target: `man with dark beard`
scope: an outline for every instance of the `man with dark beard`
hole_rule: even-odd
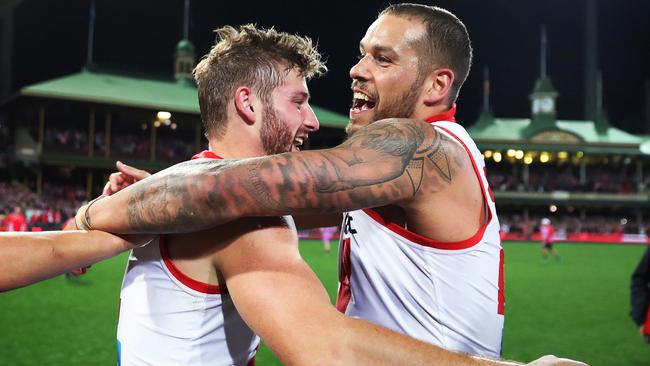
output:
[[[337,307],[348,315],[368,320],[444,348],[467,353],[496,357],[500,356],[505,302],[503,283],[503,255],[498,234],[499,226],[494,203],[485,175],[482,155],[465,130],[455,122],[455,100],[471,66],[472,48],[465,26],[454,15],[443,9],[422,5],[400,4],[387,7],[369,28],[360,45],[360,60],[350,71],[354,96],[347,131],[351,138],[334,149],[287,154],[238,162],[183,163],[157,174],[91,206],[80,215],[85,220],[91,219],[92,227],[113,232],[183,232],[204,228],[245,216],[345,212],[340,247],[340,285]],[[539,364],[578,364],[567,360],[547,359]],[[330,222],[319,217],[318,223],[326,227]]]
[[[343,316],[332,307],[322,285],[298,252],[296,229],[290,216],[280,217],[240,219],[210,230],[157,237],[149,244],[132,250],[122,286],[118,330],[118,353],[121,365],[253,365],[261,336],[285,364],[308,365],[359,365],[428,364],[433,356],[449,363],[481,364],[481,360],[444,351],[366,322]],[[305,80],[326,70],[309,39],[247,25],[240,28],[225,27],[217,30],[221,39],[195,69],[202,115],[210,148],[194,157],[199,165],[219,160],[240,159],[298,150],[310,133],[318,129],[318,122],[310,104]]]

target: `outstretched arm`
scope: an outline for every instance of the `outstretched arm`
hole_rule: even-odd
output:
[[[394,332],[369,322],[345,316],[332,306],[325,290],[315,274],[299,255],[296,235],[272,219],[257,221],[255,227],[260,229],[248,231],[220,251],[215,261],[225,279],[231,297],[238,311],[246,322],[278,356],[285,365],[436,365],[475,366],[519,365],[519,363],[475,357],[446,350]],[[584,364],[551,356],[547,356],[530,364],[537,366],[575,366]]]
[[[455,166],[454,154],[459,150],[432,126],[421,121],[392,119],[378,122],[360,130],[346,142],[332,149],[285,154],[237,161],[202,159],[182,163],[158,173],[92,205],[89,212],[92,228],[121,233],[147,232],[156,233],[188,232],[208,228],[243,216],[273,216],[287,214],[306,214],[336,212],[403,202],[419,195],[422,181],[434,182],[432,189],[441,189],[451,183]]]
[[[91,231],[87,232],[79,231],[52,231],[50,232],[26,233],[0,233],[0,259],[3,264],[3,270],[0,276],[0,291],[5,291],[28,285],[61,274],[71,270],[89,265],[116,255],[133,247],[131,243],[117,236],[99,231]]]

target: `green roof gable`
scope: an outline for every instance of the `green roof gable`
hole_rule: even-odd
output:
[[[470,134],[480,147],[487,148],[508,148],[516,146],[532,149],[565,150],[580,150],[598,152],[627,153],[640,153],[640,145],[645,142],[642,137],[636,136],[616,128],[609,126],[600,134],[597,128],[597,122],[593,121],[571,120],[557,120],[543,129],[531,130],[530,125],[536,121],[528,119],[493,118],[489,115],[483,115],[475,124],[467,129]]]
[[[142,77],[135,77],[84,70],[79,73],[68,75],[22,88],[19,95],[115,105],[194,114],[200,114],[197,92],[195,85],[171,81],[159,80]],[[316,106],[311,105],[322,126],[344,128],[348,122],[347,116]]]

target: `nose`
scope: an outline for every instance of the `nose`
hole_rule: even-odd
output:
[[[365,64],[367,59],[368,55],[364,55],[350,70],[350,78],[354,80],[365,81],[369,80],[369,74],[368,69]]]
[[[320,124],[317,117],[310,104],[306,104],[307,108],[303,109],[305,114],[303,120],[303,124],[306,129],[310,132],[314,132],[318,130],[320,126]]]

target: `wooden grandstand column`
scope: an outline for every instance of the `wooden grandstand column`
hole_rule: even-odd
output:
[[[86,200],[90,200],[93,196],[92,194],[93,180],[93,175],[91,170],[89,170],[86,175]]]
[[[636,189],[638,193],[641,193],[643,188],[643,163],[642,159],[638,158],[636,162],[636,183],[637,181]]]
[[[36,195],[41,198],[42,194],[43,178],[43,174],[41,169],[38,169],[36,179]]]
[[[111,131],[112,115],[110,111],[107,111],[109,112],[106,112],[105,121],[105,136],[104,140],[105,146],[104,157],[109,159],[110,155]]]
[[[40,156],[43,152],[44,135],[45,115],[45,110],[44,106],[41,105],[39,108],[38,131],[38,139],[37,152]]]
[[[42,155],[43,151],[44,138],[45,118],[45,109],[43,105],[39,106],[38,128],[38,132],[37,153],[39,157]],[[37,170],[36,183],[36,195],[40,197],[42,195],[42,191],[43,179],[42,171],[40,168]]]
[[[150,144],[150,160],[155,162],[156,158],[156,143],[157,133],[156,131],[157,129],[154,123],[151,123]]]
[[[529,184],[529,165],[525,164],[523,167],[522,178],[523,185],[527,187]]]
[[[580,184],[584,186],[585,185],[587,181],[586,176],[586,159],[582,159],[580,162],[580,174],[579,178],[580,180]]]
[[[89,119],[88,140],[88,157],[92,157],[94,152],[94,148],[95,126],[95,110],[93,109],[92,108],[89,114]]]

